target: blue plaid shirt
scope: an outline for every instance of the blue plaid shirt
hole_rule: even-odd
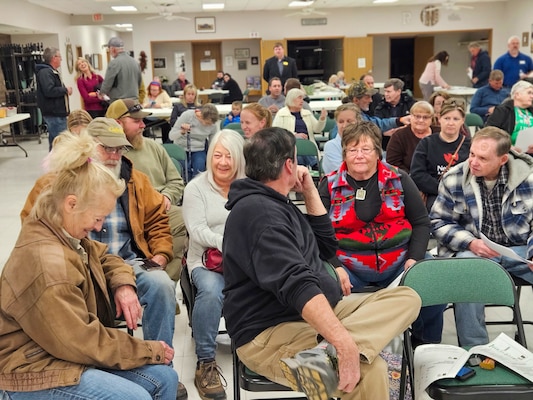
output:
[[[439,184],[439,193],[430,213],[430,217],[434,236],[437,240],[439,256],[446,257],[453,256],[456,252],[468,250],[470,243],[475,239],[479,238],[485,211],[480,186],[474,176],[470,174],[468,160],[450,169]],[[509,173],[507,184],[503,189],[499,225],[510,242],[516,245],[526,244],[528,248],[527,258],[531,259],[533,255],[533,159],[527,155],[519,154],[511,151],[506,165]]]
[[[101,232],[90,232],[90,238],[99,241],[108,245],[110,254],[118,255],[125,260],[130,260],[139,256],[133,251],[131,234],[124,211],[119,201],[117,201],[114,210],[106,217]]]

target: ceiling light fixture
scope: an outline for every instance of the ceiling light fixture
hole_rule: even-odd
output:
[[[399,1],[397,0],[374,0],[373,3],[375,4],[392,3]]]
[[[224,9],[225,6],[224,3],[206,3],[202,4],[202,9],[207,10],[219,10]]]
[[[134,12],[138,11],[136,7],[132,6],[111,6],[112,10],[118,12]]]
[[[114,25],[118,28],[131,28],[132,26],[132,24],[130,23],[125,23],[121,24],[116,24]]]
[[[314,0],[309,1],[301,0],[294,0],[296,1],[292,1],[289,3],[289,7],[304,7],[312,5],[314,2]]]

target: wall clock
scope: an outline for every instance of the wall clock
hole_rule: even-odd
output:
[[[426,26],[432,26],[438,23],[439,19],[439,10],[434,6],[427,6],[422,9],[422,10],[420,14],[420,18],[422,23]]]
[[[74,66],[73,53],[72,46],[70,43],[67,43],[66,46],[66,60],[69,73],[73,74]]]

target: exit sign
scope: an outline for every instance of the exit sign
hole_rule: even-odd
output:
[[[103,21],[103,14],[97,13],[92,15],[92,21],[95,22],[99,22]]]

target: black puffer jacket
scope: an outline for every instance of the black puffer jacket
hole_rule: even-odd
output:
[[[43,116],[65,117],[69,114],[68,97],[68,91],[61,81],[58,71],[54,69],[48,64],[36,64],[37,88],[37,102]]]

